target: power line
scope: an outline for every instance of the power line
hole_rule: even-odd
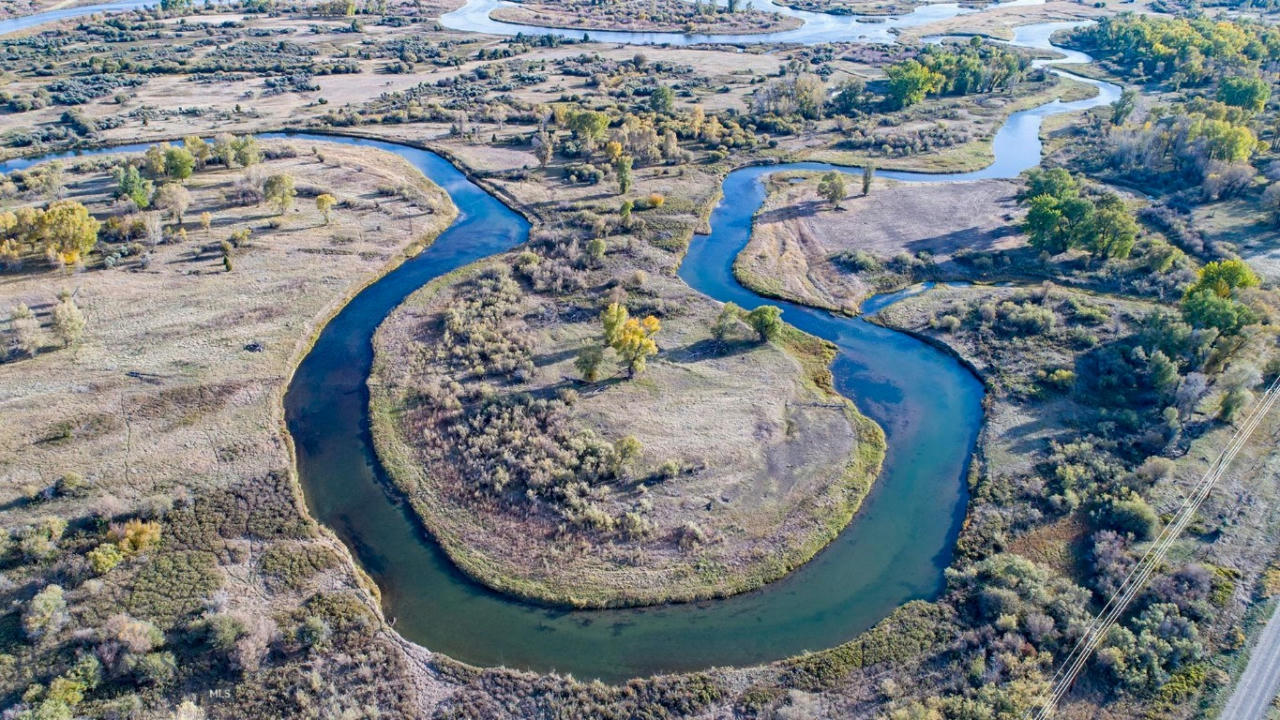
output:
[[[1085,666],[1088,660],[1156,569],[1164,560],[1170,548],[1193,518],[1198,509],[1280,396],[1280,377],[1276,377],[1215,461],[1184,500],[1173,521],[1167,524],[1144,555],[1125,578],[1121,585],[1090,623],[1085,632],[1054,675],[1051,694],[1037,712],[1027,712],[1027,719],[1048,720]]]

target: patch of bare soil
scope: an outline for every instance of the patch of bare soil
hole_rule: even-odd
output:
[[[904,253],[915,258],[927,253],[937,265],[946,265],[959,250],[985,251],[1010,248],[1022,244],[1023,238],[1013,227],[1022,213],[1015,203],[1016,183],[1000,180],[940,184],[875,181],[869,195],[849,197],[836,209],[817,195],[817,174],[778,174],[769,179],[769,196],[755,219],[751,240],[735,261],[735,274],[755,290],[811,305],[852,312],[868,296],[881,290],[841,265],[843,254],[864,252],[882,264]],[[860,179],[847,175],[846,182],[853,192]]]

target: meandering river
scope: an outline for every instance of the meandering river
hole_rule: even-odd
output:
[[[712,213],[710,235],[694,237],[679,276],[709,297],[750,308],[766,302],[782,306],[787,322],[836,344],[840,351],[833,367],[837,388],[886,430],[889,448],[883,472],[851,525],[809,564],[760,590],[721,600],[626,610],[571,611],[540,608],[487,590],[460,574],[395,497],[375,456],[369,436],[367,379],[371,363],[371,338],[378,325],[409,293],[448,271],[519,245],[528,237],[528,223],[437,154],[392,142],[299,133],[290,137],[373,147],[398,154],[451,194],[460,216],[431,246],[358,294],[325,328],[297,370],[285,399],[288,426],[297,448],[299,474],[311,513],[341,536],[382,591],[385,610],[404,637],[467,663],[565,672],[612,681],[652,673],[757,663],[832,646],[856,636],[908,600],[936,596],[967,504],[965,474],[981,419],[981,384],[948,355],[910,337],[864,321],[756,296],[732,278],[732,260],[748,241],[753,215],[764,200],[763,176],[793,169],[859,171],[816,163],[742,168],[725,177],[723,200]],[[1039,126],[1045,116],[1112,103],[1120,93],[1115,85],[1086,80],[1100,89],[1096,98],[1068,103],[1054,102],[1012,115],[994,138],[995,163],[977,172],[945,175],[879,171],[880,176],[908,182],[947,182],[1012,177],[1040,162]],[[746,36],[749,42],[788,40],[811,42],[862,37],[857,18],[822,16],[824,31],[809,27],[770,36]],[[451,28],[519,33],[520,26],[464,19],[492,0],[476,0],[444,18]],[[1049,34],[1071,23],[1019,27],[1013,45],[1049,49]],[[591,32],[593,38],[619,42],[696,42],[689,36]],[[0,162],[1,173],[72,153]],[[0,35],[37,24],[35,17],[0,22]],[[118,9],[149,4],[137,0],[59,12]],[[1084,54],[1063,50],[1065,57],[1051,62],[1088,62]],[[139,152],[147,144],[88,151]]]

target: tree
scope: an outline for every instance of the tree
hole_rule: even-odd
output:
[[[80,338],[86,325],[86,321],[83,314],[74,301],[73,293],[64,288],[59,294],[59,302],[53,310],[53,330],[65,347],[73,344]]]
[[[1204,290],[1210,290],[1220,298],[1232,297],[1236,289],[1255,287],[1261,282],[1258,277],[1247,263],[1237,258],[1207,263],[1198,273],[1197,281],[1186,291],[1188,295]]]
[[[598,265],[604,258],[607,248],[604,239],[600,237],[593,237],[587,244],[586,248],[587,254],[593,265]]]
[[[165,150],[164,157],[164,170],[167,177],[181,182],[190,177],[196,164],[194,156],[183,147],[170,147]]]
[[[1057,198],[1047,194],[1043,194],[1030,198],[1028,211],[1023,222],[1023,229],[1028,235],[1031,246],[1053,255],[1063,252],[1068,248],[1058,229],[1064,220]]]
[[[824,174],[821,179],[817,189],[819,195],[829,202],[833,208],[839,208],[846,194],[846,188],[844,178],[842,173],[835,171],[831,171]]]
[[[592,343],[584,346],[579,352],[573,363],[585,382],[592,383],[597,381],[599,374],[599,369],[604,357],[604,348],[597,344]]]
[[[116,184],[116,197],[128,197],[138,209],[145,209],[149,206],[153,192],[153,183],[144,177],[135,165],[126,163],[113,168],[113,179]]]
[[[777,338],[783,328],[781,317],[782,312],[779,307],[768,305],[762,305],[749,312],[746,317],[746,321],[756,332],[761,342],[766,342]]]
[[[156,193],[153,202],[156,208],[166,211],[178,226],[183,225],[183,218],[192,201],[191,193],[184,187],[177,183],[167,183],[159,188]]]
[[[1136,108],[1136,103],[1138,95],[1136,90],[1130,88],[1123,90],[1121,95],[1116,101],[1112,103],[1112,111],[1111,124],[1115,126],[1119,126],[1123,124]]]
[[[1231,106],[1244,108],[1253,112],[1261,112],[1270,98],[1271,92],[1269,84],[1259,76],[1239,76],[1227,77],[1220,80],[1217,96],[1220,101]]]
[[[644,371],[647,358],[657,353],[657,344],[652,338],[660,329],[660,322],[653,316],[647,316],[643,321],[630,317],[623,325],[614,348],[626,366],[629,378]]]
[[[613,302],[608,305],[602,314],[603,337],[605,345],[612,347],[617,344],[621,334],[622,327],[630,317],[626,308],[621,303]]]
[[[540,129],[534,137],[532,142],[535,154],[539,162],[540,167],[545,168],[554,156],[554,147],[552,138],[544,129]]]
[[[726,302],[711,327],[712,336],[719,342],[724,342],[741,321],[742,311],[738,305],[732,302]]]
[[[291,207],[297,193],[294,185],[294,181],[291,175],[282,173],[269,176],[263,186],[264,199],[277,207],[277,214],[282,215]]]
[[[52,203],[39,217],[37,234],[44,242],[48,255],[66,264],[75,264],[96,245],[100,223],[90,215],[87,209],[77,201],[63,200]]]
[[[316,204],[317,210],[321,212],[324,218],[326,226],[331,223],[331,213],[332,209],[336,203],[336,199],[332,194],[324,193],[316,197]]]
[[[213,151],[209,144],[197,135],[189,135],[184,138],[183,142],[183,146],[188,153],[195,159],[198,167],[204,167],[212,157]]]
[[[44,335],[40,328],[40,323],[28,306],[20,302],[11,310],[9,320],[12,347],[15,352],[34,357],[44,345]]]
[[[873,163],[868,162],[863,165],[862,180],[862,196],[868,196],[874,179],[875,167]]]
[[[1059,200],[1079,195],[1079,183],[1068,171],[1062,168],[1054,168],[1046,170],[1037,168],[1029,171],[1025,174],[1026,182],[1025,188],[1016,196],[1018,200],[1023,202],[1041,195],[1047,195]]]
[[[1093,231],[1090,243],[1090,250],[1094,257],[1127,259],[1135,243],[1139,230],[1138,224],[1123,205],[1119,203],[1097,210],[1093,218]]]
[[[630,190],[632,183],[632,174],[633,158],[628,155],[622,155],[617,158],[615,165],[620,194],[625,194]]]
[[[169,143],[159,143],[149,147],[144,153],[142,165],[147,174],[153,178],[162,178],[165,174],[165,161],[166,151],[169,147]]]
[[[571,113],[567,120],[567,126],[588,152],[594,151],[598,143],[602,139],[609,124],[609,116],[602,112],[585,110]]]
[[[1214,328],[1224,335],[1232,335],[1237,333],[1244,327],[1258,321],[1257,315],[1249,307],[1230,297],[1223,297],[1208,289],[1202,289],[1190,293],[1182,299],[1182,309],[1184,317],[1188,323],[1197,328]]]
[[[212,217],[211,213],[206,211],[201,213],[200,218],[200,225],[204,232],[208,235],[211,229]]]
[[[672,89],[666,86],[660,85],[654,89],[649,99],[649,105],[651,110],[658,114],[669,115],[673,113],[675,108],[675,95]]]
[[[233,153],[235,162],[242,166],[247,167],[258,163],[262,161],[262,153],[254,136],[250,135],[245,135],[232,140],[230,145]]]
[[[217,158],[225,167],[229,169],[234,167],[236,157],[235,142],[235,138],[228,133],[222,133],[216,136],[212,152],[212,156]]]
[[[911,59],[889,66],[886,71],[888,79],[888,100],[892,108],[897,109],[905,108],[921,102],[927,94],[937,93],[943,86],[944,76],[927,68],[916,60]]]

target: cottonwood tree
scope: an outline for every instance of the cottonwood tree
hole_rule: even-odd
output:
[[[741,322],[742,310],[736,303],[726,302],[711,327],[712,336],[718,341],[723,343]]]
[[[276,206],[277,214],[282,215],[290,208],[297,194],[292,176],[282,173],[269,176],[263,184],[263,196],[265,200]]]
[[[660,323],[655,316],[648,316],[642,320],[630,317],[624,324],[614,347],[627,369],[629,379],[643,372],[646,366],[647,358],[657,353],[657,345],[653,337],[660,329]]]
[[[761,342],[766,342],[777,338],[783,328],[781,317],[782,312],[779,307],[768,305],[763,305],[749,312],[746,317],[746,321],[756,332]]]
[[[170,217],[178,226],[182,226],[184,215],[192,201],[192,196],[186,188],[177,183],[167,183],[158,189],[153,200],[155,207],[168,213]]]
[[[831,204],[833,208],[840,208],[842,201],[846,194],[846,187],[843,174],[836,171],[831,171],[824,174],[821,179],[817,189],[819,194]]]
[[[540,167],[545,168],[550,162],[554,154],[554,144],[550,134],[545,129],[541,129],[534,137],[532,141],[535,155],[539,162]]]
[[[82,335],[86,325],[86,321],[82,312],[75,303],[73,295],[70,290],[64,289],[59,293],[59,302],[53,310],[53,331],[61,341],[64,347],[74,344]]]
[[[604,348],[597,344],[591,342],[580,350],[574,362],[575,369],[580,373],[584,381],[591,383],[597,382],[599,375],[599,370],[604,358]]]
[[[619,194],[626,194],[631,188],[633,179],[632,174],[633,158],[627,155],[623,155],[618,157],[615,163],[619,188]]]
[[[37,219],[37,235],[44,242],[47,254],[53,260],[68,264],[76,264],[96,245],[100,223],[90,215],[87,209],[79,202],[68,200],[53,202]]]
[[[182,147],[168,147],[164,153],[164,173],[166,177],[180,182],[190,178],[197,161],[189,151]]]
[[[324,193],[316,197],[316,206],[318,211],[322,213],[326,225],[331,224],[331,217],[332,209],[336,204],[337,200],[332,194]]]

